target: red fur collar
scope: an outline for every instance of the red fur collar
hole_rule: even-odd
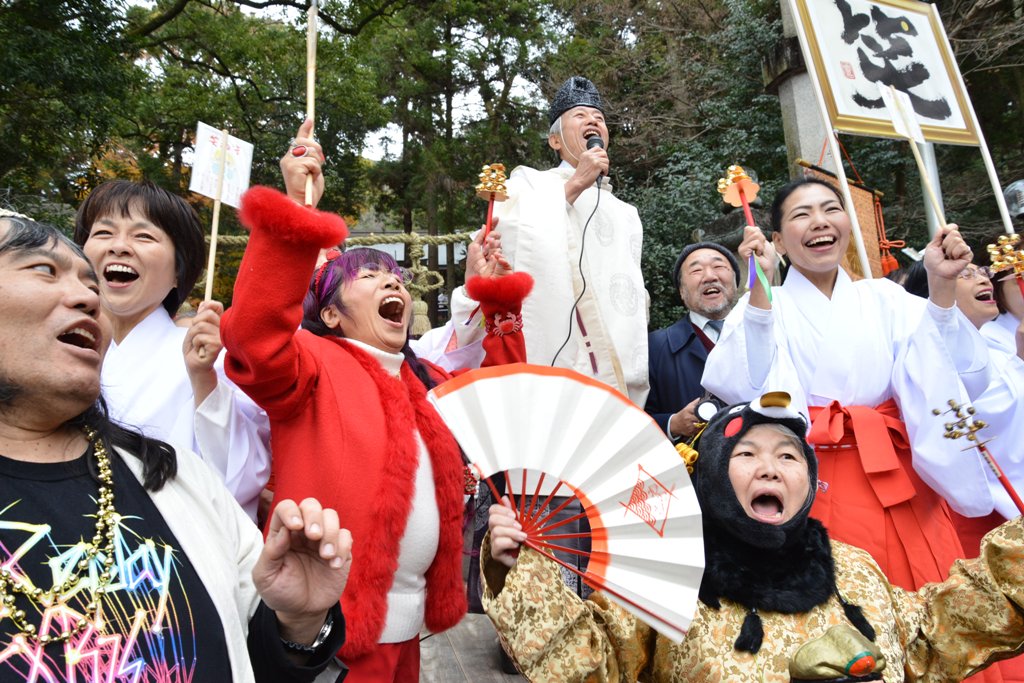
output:
[[[359,596],[359,617],[346,623],[347,639],[340,656],[351,658],[366,654],[376,644],[384,626],[387,610],[386,594],[392,584],[401,542],[411,507],[418,452],[412,426],[416,426],[430,454],[440,521],[440,534],[436,557],[427,573],[426,624],[431,631],[438,632],[454,626],[466,611],[466,595],[461,575],[462,459],[454,439],[434,409],[426,400],[426,390],[407,364],[402,364],[401,380],[387,375],[376,359],[343,340],[337,340],[373,379],[379,390],[388,432],[381,437],[389,444],[391,456],[386,459],[384,476],[374,498],[372,518],[379,521],[380,531],[365,542],[352,569],[345,595]]]

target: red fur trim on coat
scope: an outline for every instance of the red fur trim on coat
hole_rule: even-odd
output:
[[[319,211],[301,206],[281,192],[268,187],[254,186],[243,195],[239,214],[241,222],[251,230],[266,230],[271,232],[279,239],[299,244],[307,244],[314,243],[322,249],[339,245],[349,234],[344,220],[338,215]]]
[[[359,616],[346,622],[346,641],[340,652],[342,657],[354,658],[367,653],[376,645],[385,625],[387,610],[387,593],[392,584],[398,563],[399,546],[411,508],[417,462],[417,447],[411,430],[414,416],[408,397],[397,379],[387,375],[376,360],[363,351],[339,340],[372,378],[380,391],[380,401],[384,409],[387,432],[380,437],[390,452],[378,490],[373,498],[375,508],[370,516],[379,523],[379,532],[368,538],[359,539],[360,548],[356,551],[343,598],[343,608],[346,600],[354,603],[352,613]]]
[[[523,301],[532,289],[534,282],[532,277],[526,272],[517,272],[498,278],[487,278],[480,276],[475,276],[466,281],[465,285],[468,295],[473,299],[481,303],[481,307],[486,313],[501,312],[519,313]]]
[[[461,459],[453,438],[434,411],[432,419],[424,414],[423,407],[433,410],[425,401],[425,388],[405,364],[402,368],[402,380],[389,376],[372,356],[342,340],[338,340],[372,378],[380,391],[380,400],[384,410],[387,434],[380,435],[391,451],[374,502],[373,518],[379,521],[379,531],[370,538],[360,540],[342,602],[351,602],[357,616],[346,623],[346,642],[339,653],[342,658],[353,658],[369,653],[377,643],[385,625],[387,613],[387,593],[393,583],[398,564],[399,546],[405,531],[411,508],[418,457],[418,447],[411,428],[416,425],[431,457],[433,467],[440,522],[438,551],[427,575],[426,625],[433,630],[442,630],[456,624],[466,610],[466,595],[461,579]],[[452,470],[455,474],[454,494],[449,491]],[[431,605],[436,601],[443,602],[443,608]],[[454,586],[448,578],[455,575]],[[443,433],[437,434],[438,425]]]

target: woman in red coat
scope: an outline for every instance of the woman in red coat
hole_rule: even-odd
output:
[[[417,361],[407,344],[412,308],[403,273],[387,253],[355,248],[314,268],[320,251],[340,244],[348,232],[341,217],[309,209],[273,189],[256,187],[244,196],[240,219],[252,231],[235,286],[232,308],[224,316],[222,327],[229,376],[265,410],[271,419],[272,471],[276,499],[314,497],[336,510],[353,537],[353,561],[349,582],[341,600],[347,623],[347,640],[338,655],[349,669],[348,683],[418,680],[420,630],[442,631],[455,625],[466,611],[466,596],[461,574],[461,531],[463,496],[463,460],[453,437],[425,397],[435,380],[448,378],[444,371]],[[496,250],[485,257],[476,247],[469,256],[481,261],[481,274],[466,283],[488,321],[519,319],[520,304],[533,283],[527,274],[506,274],[508,265]],[[525,357],[521,327],[488,323],[486,364],[519,361]],[[319,151],[308,137],[308,121],[296,141],[315,151],[311,156],[286,155],[281,164],[292,197],[301,198],[305,173],[312,172],[321,191]]]

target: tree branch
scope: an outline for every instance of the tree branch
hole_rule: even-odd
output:
[[[145,23],[128,31],[129,38],[138,38],[150,35],[158,29],[175,18],[182,13],[191,0],[177,0],[172,6],[162,13],[158,13],[153,16]]]

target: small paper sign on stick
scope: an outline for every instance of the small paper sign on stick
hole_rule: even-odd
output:
[[[226,146],[222,138],[224,134],[219,130],[202,122],[198,122],[191,180],[189,190],[217,200],[218,196],[218,188],[223,167],[223,186],[220,196],[221,201],[236,208],[240,206],[241,195],[248,189],[253,152],[252,144],[231,136],[227,136]],[[226,156],[226,163],[221,162]],[[222,145],[225,151],[221,152]]]
[[[891,87],[879,85],[879,93],[891,119],[896,133],[903,137],[911,139],[920,144],[925,144],[926,140],[923,133],[909,97],[906,93]]]

